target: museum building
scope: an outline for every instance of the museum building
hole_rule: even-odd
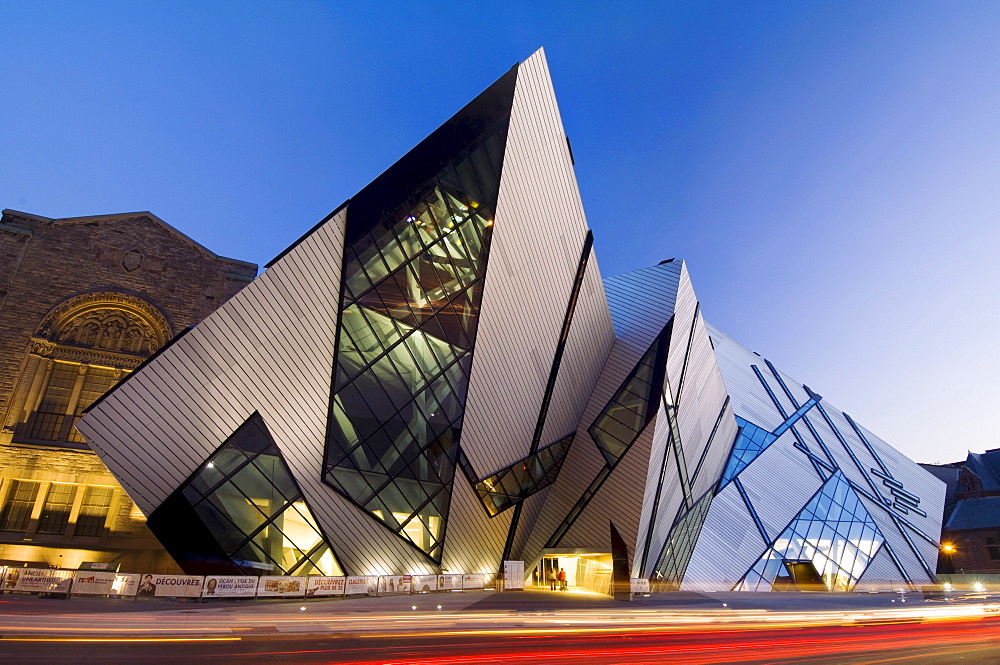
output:
[[[177,566],[145,525],[146,520],[75,427],[84,409],[185,328],[200,321],[255,277],[257,265],[217,256],[150,213],[142,212],[56,219],[5,209],[0,220],[0,563],[76,568],[83,562],[98,562],[129,569],[175,571]]]
[[[562,567],[577,586],[607,591],[611,575],[651,579],[657,588],[701,590],[815,588],[842,590],[916,586],[934,581],[945,485],[803,384],[706,323],[685,262],[676,260],[602,280],[544,55],[541,50],[515,66],[432,134],[272,261],[258,278],[91,406],[77,426],[144,514],[152,531],[184,570],[193,574],[385,575],[447,572],[495,574],[506,560],[520,560],[538,576]]]

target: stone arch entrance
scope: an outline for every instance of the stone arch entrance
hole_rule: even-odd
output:
[[[58,305],[45,316],[30,341],[5,424],[16,442],[57,444],[72,447],[86,447],[85,441],[73,425],[87,407],[170,339],[173,333],[166,317],[148,302],[126,294],[111,292],[98,292],[75,296]]]

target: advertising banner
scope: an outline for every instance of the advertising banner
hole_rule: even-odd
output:
[[[436,575],[411,575],[412,584],[411,589],[413,593],[421,593],[425,592],[436,591],[438,578]]]
[[[485,585],[485,574],[466,574],[462,576],[462,589],[483,589]]]
[[[524,561],[503,561],[504,577],[504,590],[524,590]]]
[[[127,597],[135,596],[139,585],[140,575],[136,573],[119,573],[115,575],[115,581],[112,586],[112,595]]]
[[[346,579],[346,595],[369,595],[373,596],[377,594],[378,582],[378,578],[374,576],[348,576]]]
[[[411,576],[383,576],[379,577],[378,595],[409,594],[411,589]]]
[[[256,576],[234,576],[210,575],[205,577],[205,581],[201,597],[252,597],[256,595],[258,579]]]
[[[463,576],[460,574],[442,574],[438,576],[438,583],[437,587],[439,591],[462,590]]]
[[[309,576],[305,597],[338,596],[344,595],[346,578],[342,577],[316,576]]]
[[[174,575],[163,575],[143,574],[137,589],[136,595],[140,597],[200,597],[202,592],[204,576]]]
[[[75,572],[73,580],[73,593],[76,595],[115,595],[114,586],[117,576],[115,572],[96,572],[84,570]]]
[[[634,594],[638,593],[645,594],[650,594],[650,588],[649,579],[645,578],[630,578],[630,591]]]
[[[308,577],[302,576],[263,576],[258,578],[257,593],[257,597],[301,597],[305,595]]]
[[[18,568],[9,568],[5,590],[47,593],[70,593],[74,571],[47,569]]]

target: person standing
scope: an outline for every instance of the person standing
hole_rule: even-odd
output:
[[[558,580],[560,584],[560,590],[564,591],[568,590],[568,585],[566,571],[561,567],[558,574]]]
[[[557,576],[555,572],[552,568],[549,568],[547,575],[547,580],[549,583],[551,592],[556,590]]]

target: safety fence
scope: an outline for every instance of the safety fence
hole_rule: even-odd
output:
[[[496,576],[478,573],[460,574],[370,576],[284,576],[176,575],[125,573],[106,571],[0,567],[0,591],[69,595],[108,596],[133,598],[154,597],[209,598],[310,598],[315,597],[403,595],[429,592],[493,589]]]

